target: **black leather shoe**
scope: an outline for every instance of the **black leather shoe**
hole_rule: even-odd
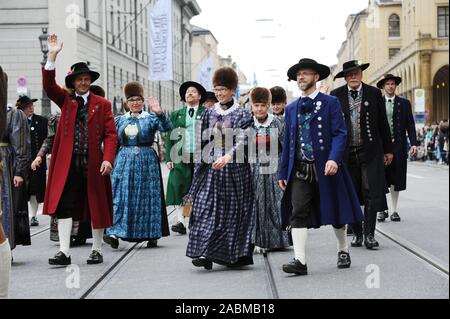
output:
[[[103,241],[111,246],[111,248],[116,249],[118,249],[119,245],[119,241],[118,239],[111,236],[105,234],[103,237]]]
[[[157,241],[159,240],[155,239],[150,239],[152,240],[149,240],[147,244],[147,248],[156,248],[157,246]]]
[[[384,222],[386,218],[386,213],[384,212],[379,212],[377,217],[377,221],[380,222]]]
[[[390,216],[391,221],[396,222],[400,222],[401,220],[401,219],[398,213],[396,212],[394,212],[391,216],[391,218]]]
[[[340,251],[338,254],[338,256],[337,267],[340,269],[350,268],[351,262],[350,255],[349,253],[344,251]]]
[[[71,264],[71,256],[67,257],[64,253],[60,251],[54,257],[49,259],[49,264],[51,265],[55,265],[66,266]]]
[[[182,224],[184,223],[178,222],[177,224],[173,225],[172,224],[171,230],[174,232],[176,232],[183,235],[186,234],[186,227]]]
[[[351,241],[351,246],[354,247],[362,247],[363,241],[363,236],[361,235],[355,235],[353,238],[352,243]]]
[[[288,264],[284,264],[282,267],[282,270],[287,273],[291,274],[302,275],[307,275],[307,265],[302,264],[299,260],[295,259]]]
[[[92,251],[87,261],[87,263],[88,265],[99,264],[103,263],[103,257],[100,252],[93,250],[95,251]]]
[[[30,221],[30,226],[32,227],[39,226],[39,222],[37,218],[36,217],[32,217]]]
[[[213,268],[213,264],[212,261],[211,261],[206,258],[197,258],[192,260],[193,265],[197,267],[203,267],[207,270],[211,270]]]
[[[379,243],[375,240],[373,235],[367,235],[364,241],[364,245],[365,245],[367,249],[371,249],[379,247]]]

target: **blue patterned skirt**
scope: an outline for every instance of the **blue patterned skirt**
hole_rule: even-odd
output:
[[[222,171],[214,171],[210,165],[204,164],[196,170],[190,193],[194,198],[189,228],[190,230],[187,251],[187,256],[192,258],[205,257],[219,264],[228,265],[238,264],[245,265],[252,264],[253,246],[251,239],[252,235],[254,196],[250,164],[229,163]]]
[[[114,220],[113,226],[107,230],[107,235],[113,235],[126,241],[137,242],[160,238],[168,235],[168,231],[164,231],[167,227],[167,217],[162,215],[166,214],[164,199],[164,195],[162,191],[162,181],[159,161],[152,147],[121,147],[116,157],[115,165],[112,176]]]

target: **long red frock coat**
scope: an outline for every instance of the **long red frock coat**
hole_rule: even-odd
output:
[[[113,165],[115,157],[118,139],[111,104],[108,100],[90,93],[89,104],[88,131],[88,166],[87,189],[88,207],[84,207],[73,219],[78,220],[86,220],[89,208],[92,224],[94,229],[108,228],[113,224],[112,190],[110,176],[102,176],[100,170],[102,162],[107,161]],[[69,172],[72,157],[76,119],[78,105],[76,99],[55,83],[55,70],[48,71],[43,68],[43,85],[48,97],[61,108],[61,117],[54,140],[44,203],[43,214],[48,215],[55,215]]]

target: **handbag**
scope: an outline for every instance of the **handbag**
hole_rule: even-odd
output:
[[[193,201],[193,197],[188,195],[183,199],[183,206],[182,216],[185,217],[189,217],[191,216]]]

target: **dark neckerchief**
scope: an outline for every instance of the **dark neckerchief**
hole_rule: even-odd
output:
[[[221,108],[225,111],[231,108],[234,104],[234,99],[231,100],[231,101],[225,104],[220,104]]]
[[[268,120],[269,116],[268,113],[266,116],[262,121],[258,119],[257,120],[259,124],[263,124]]]

